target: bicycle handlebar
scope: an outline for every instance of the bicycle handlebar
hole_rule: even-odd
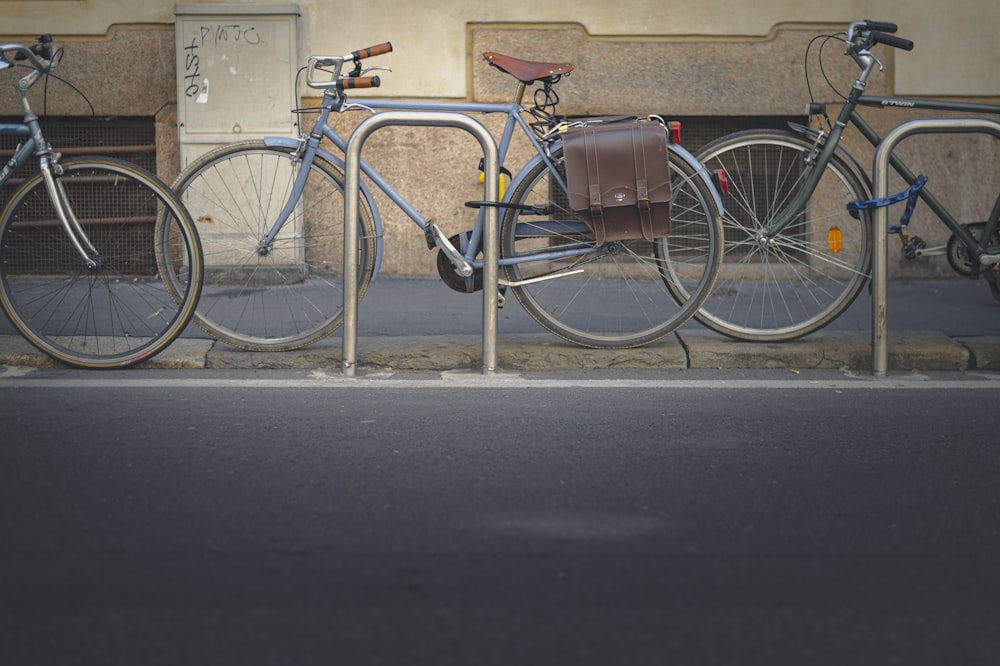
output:
[[[0,62],[6,63],[7,67],[11,65],[5,55],[7,51],[15,52],[14,61],[27,61],[33,69],[39,72],[45,72],[55,66],[57,60],[56,56],[57,52],[48,33],[39,37],[36,43],[27,47],[21,44],[16,43],[0,44]]]
[[[363,77],[360,62],[363,59],[392,52],[393,48],[389,41],[366,48],[357,50],[342,56],[311,56],[307,80],[307,86],[317,89],[334,89],[341,91],[346,89],[369,88],[377,87],[381,84],[378,77]],[[345,62],[354,62],[355,70],[351,72],[342,80],[341,73]],[[317,69],[330,76],[328,80],[320,80],[316,78]]]
[[[380,86],[380,78],[377,76],[369,77],[348,77],[337,81],[339,90],[350,89],[372,88],[376,88]]]
[[[8,51],[14,52],[14,62],[27,61],[32,71],[20,79],[16,87],[18,96],[21,98],[26,114],[31,112],[26,96],[27,92],[44,74],[48,74],[57,64],[59,51],[52,45],[51,35],[46,34],[39,37],[36,43],[29,46],[15,43],[0,44],[0,70],[15,66],[5,57]]]
[[[357,61],[367,58],[392,52],[393,48],[391,42],[384,42],[384,43],[358,50],[342,56],[313,56],[309,58],[319,66],[324,67],[332,67],[341,65],[345,62],[350,61]]]
[[[369,47],[352,52],[348,58],[355,61],[374,56],[381,55],[392,52],[393,48],[391,42],[384,42],[384,43]]]
[[[866,29],[886,33],[894,33],[898,31],[898,27],[895,23],[866,20],[862,22]]]
[[[881,43],[891,47],[897,48],[908,51],[913,50],[914,44],[911,40],[898,37],[878,31],[875,31],[869,34],[873,43]]]
[[[857,54],[866,51],[874,44],[878,43],[908,51],[912,50],[914,45],[911,40],[897,37],[893,34],[899,29],[896,23],[865,20],[851,23],[848,29],[848,41],[850,52]]]

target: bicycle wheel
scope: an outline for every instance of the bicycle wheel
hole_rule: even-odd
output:
[[[722,196],[725,210],[723,221],[726,238],[724,258],[717,286],[695,318],[712,330],[736,339],[750,341],[784,341],[804,336],[827,325],[852,303],[869,277],[871,260],[871,222],[864,210],[859,221],[849,215],[846,203],[869,198],[867,189],[844,160],[834,155],[804,210],[780,233],[765,244],[758,241],[761,230],[793,199],[809,171],[808,160],[813,151],[813,141],[791,131],[746,131],[726,136],[706,146],[697,156],[709,171],[724,170],[729,182],[729,194]]]
[[[290,350],[314,343],[337,329],[343,322],[343,263],[344,175],[337,167],[317,158],[310,167],[303,195],[285,225],[271,244],[265,247],[261,244],[288,199],[302,164],[293,150],[249,140],[215,149],[190,165],[173,185],[175,190],[190,211],[202,239],[206,265],[204,287],[193,322],[220,341],[249,350]],[[370,210],[363,196],[359,202],[358,297],[362,299],[373,275],[375,258],[375,231]]]
[[[78,367],[103,369],[129,366],[158,354],[180,334],[195,310],[202,278],[202,259],[197,234],[187,212],[165,184],[141,168],[113,158],[95,157],[64,161],[58,186],[90,245],[95,267],[88,267],[60,222],[41,173],[29,178],[10,197],[0,219],[0,303],[15,327],[33,345],[61,362]]]
[[[511,203],[542,208],[545,214],[512,208],[506,210],[501,230],[501,261],[514,295],[525,310],[545,329],[564,339],[583,346],[599,348],[630,348],[653,342],[676,330],[692,316],[710,292],[719,267],[723,242],[721,224],[711,191],[688,164],[671,152],[670,164],[673,175],[672,234],[654,241],[618,241],[594,248],[594,237],[575,213],[569,209],[566,194],[544,163],[539,163],[522,181],[512,195]],[[563,167],[561,148],[553,150],[553,158],[561,171]]]

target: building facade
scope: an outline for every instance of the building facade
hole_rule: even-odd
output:
[[[808,122],[804,110],[809,99],[829,103],[832,116],[857,71],[836,42],[826,43],[822,62],[810,59],[808,82],[803,68],[807,45],[816,37],[844,30],[850,21],[865,18],[894,21],[917,48],[907,53],[880,52],[885,68],[868,86],[875,93],[1000,101],[1000,43],[994,38],[1000,7],[994,0],[901,0],[824,3],[778,0],[744,3],[679,0],[641,0],[623,5],[598,1],[511,0],[505,4],[441,0],[402,3],[385,0],[302,0],[297,3],[165,3],[160,0],[0,0],[1,42],[24,41],[47,32],[65,49],[57,74],[77,89],[53,80],[35,101],[36,108],[65,126],[65,151],[111,146],[148,159],[168,183],[190,159],[209,146],[272,131],[294,133],[314,117],[307,111],[292,114],[292,107],[314,108],[317,94],[294,79],[311,54],[337,54],[391,40],[396,50],[371,62],[390,66],[380,89],[366,93],[380,98],[497,101],[512,100],[516,82],[484,62],[481,53],[494,51],[532,60],[573,62],[575,70],[558,85],[560,115],[654,114],[681,120],[688,149],[734,129]],[[364,156],[422,212],[450,234],[472,227],[472,214],[463,202],[481,198],[478,145],[466,134],[443,128],[386,128],[367,141]],[[1000,188],[1000,151],[992,137],[968,135],[912,138],[899,149],[916,169],[927,173],[937,195],[970,222],[984,218]],[[434,257],[407,218],[381,199],[386,235],[383,274],[434,275]],[[192,67],[180,29],[186,20],[194,20],[205,57],[226,58],[227,49],[245,48],[238,63],[213,61],[215,86]],[[891,273],[896,277],[943,277],[951,274],[943,257],[907,262],[890,246]],[[918,209],[910,228],[933,245],[948,241],[939,224]],[[882,132],[917,116],[904,109],[873,110],[869,118]],[[17,115],[13,73],[0,74],[0,117]],[[354,111],[336,119],[345,136],[366,115]],[[867,168],[873,152],[852,137],[847,145]],[[513,170],[528,153],[517,144],[507,166]],[[288,21],[265,38],[262,21]],[[199,97],[213,100],[212,114],[197,106]],[[247,118],[271,108],[260,122]]]

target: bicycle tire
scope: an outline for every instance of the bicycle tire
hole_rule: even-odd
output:
[[[312,163],[302,200],[272,245],[262,252],[259,245],[288,199],[301,161],[293,149],[267,145],[262,141],[245,141],[217,148],[193,162],[176,180],[173,187],[191,213],[202,239],[206,266],[203,291],[193,322],[217,339],[235,347],[256,351],[286,351],[310,345],[329,335],[343,324],[343,250],[344,174],[339,168],[318,157]],[[372,278],[376,254],[374,221],[364,196],[359,199],[358,300],[363,297]]]
[[[146,360],[161,352],[180,335],[194,313],[201,287],[202,259],[197,233],[189,215],[165,183],[140,167],[114,158],[84,157],[61,162],[62,175],[56,177],[69,207],[96,251],[96,268],[88,268],[60,223],[41,172],[27,179],[10,196],[0,218],[0,304],[17,330],[34,346],[60,362],[79,368],[106,369],[127,367]]]
[[[724,258],[717,286],[694,318],[708,328],[733,339],[756,342],[773,342],[797,339],[825,327],[850,306],[870,277],[871,260],[871,222],[867,211],[861,211],[860,219],[851,218],[846,206],[849,202],[869,198],[868,189],[847,162],[835,153],[806,207],[787,228],[764,244],[758,242],[758,234],[794,196],[807,173],[806,160],[814,151],[813,141],[792,131],[752,130],[730,134],[706,145],[696,156],[710,172],[725,171],[729,192],[722,197],[725,211],[723,222],[726,238]]]
[[[568,199],[544,162],[540,162],[522,179],[509,201],[523,206],[540,206],[555,212],[542,215],[516,208],[507,208],[501,228],[501,258],[526,260],[504,265],[505,275],[518,302],[543,328],[563,339],[585,347],[618,349],[642,346],[663,338],[687,322],[711,291],[720,265],[723,243],[721,223],[711,190],[685,160],[670,152],[673,195],[671,211],[672,232],[669,236],[649,241],[627,241],[608,243],[593,254],[552,261],[527,261],[538,252],[594,248],[594,235],[579,224],[581,218],[568,208]],[[552,150],[553,162],[562,173],[563,163],[561,146]],[[562,222],[578,223],[571,234],[552,228]],[[565,276],[524,284],[519,283],[555,272]],[[583,273],[569,273],[582,268]]]

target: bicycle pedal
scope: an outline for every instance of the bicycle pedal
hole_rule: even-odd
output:
[[[923,239],[918,236],[911,236],[908,241],[904,244],[902,249],[904,258],[912,260],[917,257],[918,251],[926,248],[927,244]]]

